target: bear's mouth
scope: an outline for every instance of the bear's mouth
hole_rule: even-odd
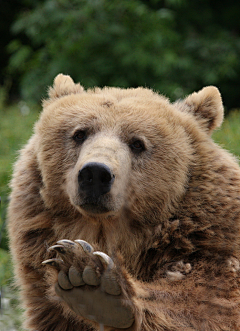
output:
[[[100,204],[90,203],[83,203],[85,204],[81,204],[80,206],[85,212],[93,214],[99,214],[108,213],[110,210],[105,206]]]
[[[105,196],[96,196],[90,195],[92,196],[86,196],[83,198],[82,196],[81,203],[79,203],[80,208],[86,212],[86,213],[95,214],[102,214],[107,213],[110,211],[111,211],[109,207],[109,200],[108,202],[109,197]]]

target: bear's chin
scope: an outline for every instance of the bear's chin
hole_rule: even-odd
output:
[[[114,211],[106,207],[107,206],[91,203],[86,203],[79,205],[75,206],[81,213],[89,216],[98,217],[104,217],[115,214],[114,213]]]
[[[89,213],[96,214],[108,213],[110,210],[106,207],[102,205],[98,205],[93,203],[87,203],[85,204],[84,204],[80,206],[80,207],[85,210],[84,211]]]

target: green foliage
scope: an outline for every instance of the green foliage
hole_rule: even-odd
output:
[[[9,47],[10,51],[14,52],[11,58],[10,67],[13,71],[19,70],[23,73],[22,88],[24,97],[36,96],[40,97],[46,85],[51,83],[54,76],[60,72],[69,73],[75,80],[81,80],[86,87],[97,85],[129,86],[146,85],[146,76],[153,87],[155,83],[155,71],[161,73],[166,71],[165,57],[169,62],[174,61],[174,52],[169,48],[170,52],[161,52],[172,44],[176,37],[171,27],[173,20],[172,13],[165,9],[157,11],[151,10],[139,0],[130,1],[126,0],[102,1],[74,0],[70,1],[62,0],[47,0],[38,3],[34,9],[23,14],[14,26],[14,32],[25,33],[31,42],[32,49],[25,45],[21,45],[18,41],[13,41]],[[37,84],[30,84],[33,80]],[[162,32],[156,35],[156,31]]]
[[[12,75],[21,75],[21,89],[24,98],[39,99],[44,94],[47,85],[51,84],[54,76],[60,72],[71,75],[76,81],[81,81],[83,85],[87,87],[108,85],[126,87],[149,86],[174,99],[181,97],[206,85],[214,84],[219,86],[229,107],[240,101],[236,86],[240,86],[238,78],[240,71],[239,55],[240,51],[240,39],[230,22],[235,17],[235,27],[238,28],[238,17],[236,16],[240,9],[239,3],[230,0],[231,10],[222,4],[211,1],[169,0],[153,0],[149,1],[137,0],[45,0],[41,1],[27,2],[27,9],[22,12],[13,26],[14,33],[19,36],[25,36],[24,43],[18,38],[10,42],[9,49],[12,55],[10,59],[9,68]]]

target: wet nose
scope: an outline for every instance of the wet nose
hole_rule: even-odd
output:
[[[96,198],[109,192],[114,181],[115,177],[108,166],[102,163],[92,162],[88,162],[90,163],[85,164],[79,172],[78,176],[78,180],[80,191],[85,192],[89,196]]]

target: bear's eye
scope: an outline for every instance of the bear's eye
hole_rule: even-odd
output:
[[[84,142],[85,138],[86,140],[87,135],[86,131],[82,130],[79,130],[75,132],[73,136],[73,139],[77,142],[79,143]]]
[[[145,146],[144,142],[138,139],[135,139],[137,140],[133,140],[130,144],[130,147],[132,151],[136,153],[140,153],[146,149]]]

